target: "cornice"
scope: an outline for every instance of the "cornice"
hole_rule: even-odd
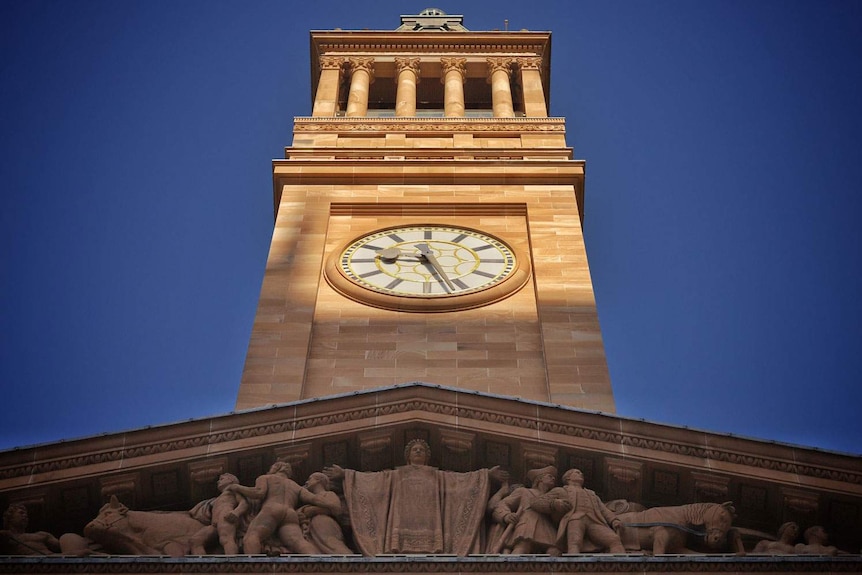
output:
[[[357,132],[355,131],[388,133],[433,132],[498,132],[502,133],[549,132],[565,133],[565,118],[535,118],[531,117],[505,118],[455,118],[449,117],[421,118],[315,117],[294,117],[294,133],[317,132]]]
[[[353,31],[311,31],[312,55],[323,55],[369,53],[438,53],[442,54],[455,53],[466,55],[486,54],[493,55],[544,55],[549,51],[551,32],[451,32],[447,33],[433,32],[354,31]]]
[[[285,441],[285,437],[311,439],[339,427],[358,427],[369,421],[408,419],[421,413],[423,421],[441,423],[455,417],[462,428],[484,429],[490,423],[497,434],[501,428],[525,440],[551,439],[565,447],[588,446],[595,451],[654,459],[686,457],[714,467],[720,463],[745,466],[753,476],[760,472],[787,474],[785,480],[789,483],[808,477],[840,483],[848,494],[862,484],[862,461],[858,457],[678,428],[559,406],[421,384],[407,384],[373,391],[296,403],[113,435],[22,449],[0,453],[0,481],[13,488],[21,477],[30,485],[53,478],[61,471],[87,468],[117,470],[121,461],[124,469],[133,469],[137,458],[159,456],[162,463],[209,455],[216,452],[261,447]]]
[[[132,557],[111,556],[94,558],[38,557],[0,558],[0,572],[30,574],[45,573],[308,573],[572,573],[736,573],[741,575],[749,573],[787,573],[858,572],[862,563],[862,557],[855,555],[840,557],[806,556],[754,556],[738,557],[730,555],[682,556],[629,556],[595,555],[560,557],[507,555],[458,557],[429,555],[380,557],[344,556],[285,556],[276,557],[252,556],[214,556],[177,558],[140,556]]]
[[[342,159],[383,159],[397,157],[404,160],[441,159],[446,160],[466,158],[473,160],[525,160],[558,160],[563,159],[572,161],[573,151],[572,147],[549,148],[533,148],[529,147],[511,148],[480,148],[476,147],[430,148],[395,147],[388,146],[384,148],[350,147],[297,147],[289,146],[284,149],[286,159],[306,159],[317,158],[325,160],[331,158]]]

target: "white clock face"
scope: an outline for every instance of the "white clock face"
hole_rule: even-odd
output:
[[[338,263],[340,272],[358,286],[384,294],[424,298],[444,298],[478,292],[496,285],[510,277],[517,267],[515,254],[504,242],[491,236],[469,229],[439,225],[414,225],[377,231],[357,239],[342,251]]]

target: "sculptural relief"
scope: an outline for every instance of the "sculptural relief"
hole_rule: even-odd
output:
[[[188,512],[144,511],[133,511],[118,501],[117,496],[112,496],[110,502],[102,507],[97,517],[84,527],[84,547],[90,546],[92,542],[101,545],[105,552],[111,553],[135,555],[168,555],[176,557],[187,555],[191,552],[192,540],[204,525],[199,521],[191,517]]]
[[[482,551],[483,521],[492,479],[500,483],[506,476],[498,467],[463,473],[439,470],[429,465],[431,453],[428,444],[422,440],[413,440],[404,448],[407,465],[391,470],[372,472],[361,472],[342,468],[335,465],[324,470],[331,479],[343,479],[343,488],[355,542],[362,555],[373,556],[382,554],[441,553],[463,555]]]
[[[552,516],[559,526],[557,531],[556,546],[570,554],[581,553],[586,542],[597,548],[599,552],[606,551],[613,553],[626,553],[615,528],[619,527],[620,522],[593,491],[584,488],[584,475],[579,469],[570,469],[562,476],[565,486],[552,489],[537,499],[533,506],[543,512]]]
[[[643,511],[622,513],[615,518],[619,523],[620,534],[626,550],[640,550],[651,551],[654,555],[669,553],[676,554],[697,552],[686,547],[686,534],[694,534],[703,540],[706,547],[715,550],[720,547],[730,544],[735,552],[740,553],[744,551],[741,547],[741,542],[736,534],[730,542],[727,535],[731,530],[734,509],[730,501],[722,504],[712,503],[697,503],[677,506],[649,508]]]
[[[795,547],[794,543],[799,535],[799,527],[797,523],[793,522],[787,522],[778,527],[778,540],[762,540],[757,543],[752,552],[755,554],[791,554],[795,553]]]
[[[815,555],[825,555],[834,556],[842,553],[836,547],[828,545],[828,536],[824,528],[818,525],[807,528],[803,535],[804,543],[800,543],[795,546],[794,550],[796,554]]]
[[[22,504],[10,504],[3,514],[3,528],[0,532],[0,555],[48,555],[60,552],[61,548],[59,540],[51,534],[44,531],[26,533],[29,517],[26,506]]]
[[[540,512],[532,507],[534,501],[555,486],[557,471],[553,466],[543,468],[530,470],[526,475],[531,487],[520,487],[501,500],[494,510],[493,515],[494,520],[507,526],[499,535],[499,541],[488,540],[488,553],[498,553],[503,551],[515,554],[526,554],[547,553],[554,556],[561,554],[556,544],[557,534],[557,525],[553,523],[548,515]]]
[[[389,470],[366,473],[334,466],[311,474],[303,487],[293,480],[291,464],[279,460],[249,488],[228,472],[218,476],[219,496],[202,501],[189,511],[132,511],[114,496],[83,529],[83,536],[69,532],[58,539],[46,531],[27,533],[27,507],[11,504],[4,514],[4,528],[0,533],[0,555],[69,555],[122,554],[126,555],[287,554],[345,555],[359,552],[367,556],[386,554],[521,554],[636,553],[640,554],[745,553],[739,529],[732,526],[735,511],[731,503],[697,503],[668,507],[647,508],[628,500],[616,500],[605,504],[595,492],[585,488],[583,472],[570,468],[562,477],[565,486],[555,488],[557,469],[550,465],[527,472],[527,485],[509,485],[508,475],[497,467],[468,472],[443,471],[429,465],[432,451],[424,440],[412,440],[403,451],[408,464]],[[792,521],[779,527],[775,541],[762,532],[747,530],[746,537],[762,537],[750,553],[766,555],[836,555],[844,553],[830,544],[823,526],[812,526],[804,532],[804,543],[799,543],[800,526]],[[344,498],[339,497],[332,480],[341,480]],[[492,497],[488,497],[493,483],[500,485]]]
[[[318,498],[316,503],[302,506],[299,510],[300,520],[304,525],[303,531],[309,540],[321,554],[353,554],[353,550],[346,545],[341,525],[339,521],[343,515],[343,507],[340,499],[337,494],[329,490],[329,478],[323,473],[317,472],[310,475],[305,485],[308,490]]]
[[[230,485],[239,484],[238,480],[234,474],[225,473],[220,475],[217,484],[221,493],[218,497],[203,502],[190,511],[190,515],[200,520],[198,513],[209,517],[209,524],[200,529],[192,539],[192,554],[205,555],[207,546],[211,546],[215,541],[219,542],[224,553],[230,555],[239,554],[237,535],[241,521],[246,520],[250,507],[248,500],[240,494],[226,489]]]
[[[278,461],[272,465],[268,473],[257,478],[254,487],[248,487],[237,484],[226,485],[225,491],[238,494],[261,502],[260,511],[253,518],[243,539],[243,551],[247,554],[259,554],[264,552],[267,539],[274,535],[293,553],[312,554],[318,553],[315,547],[303,536],[297,511],[299,502],[313,504],[318,500],[314,495],[291,479],[292,469],[289,463]]]

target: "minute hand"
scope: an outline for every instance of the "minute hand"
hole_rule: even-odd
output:
[[[444,270],[435,257],[427,244],[423,243],[415,245],[419,251],[421,255],[434,269],[452,291],[456,291],[456,288]]]

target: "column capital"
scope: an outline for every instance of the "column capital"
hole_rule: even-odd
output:
[[[540,70],[542,63],[542,57],[519,57],[515,58],[515,62],[521,70]]]
[[[502,57],[487,57],[488,73],[488,81],[491,82],[491,77],[495,72],[504,71],[508,75],[510,74],[512,65],[514,60],[512,58]]]
[[[419,66],[420,62],[420,58],[416,57],[395,57],[394,60],[396,67],[397,74],[395,80],[397,84],[399,76],[403,70],[409,70],[414,73],[415,81],[418,84],[420,80],[420,71]]]
[[[440,59],[443,69],[443,74],[444,78],[447,73],[454,70],[458,72],[463,79],[466,75],[466,58],[454,57],[444,57]]]
[[[408,68],[414,72],[418,77],[419,71],[420,58],[416,57],[395,57],[394,60],[396,68],[399,73],[403,70]]]
[[[340,70],[343,66],[346,60],[342,57],[334,56],[321,56],[319,60],[321,70]]]
[[[363,70],[367,72],[369,76],[369,83],[374,82],[374,58],[368,57],[352,57],[347,60],[351,69],[351,73],[355,73],[356,71]]]

